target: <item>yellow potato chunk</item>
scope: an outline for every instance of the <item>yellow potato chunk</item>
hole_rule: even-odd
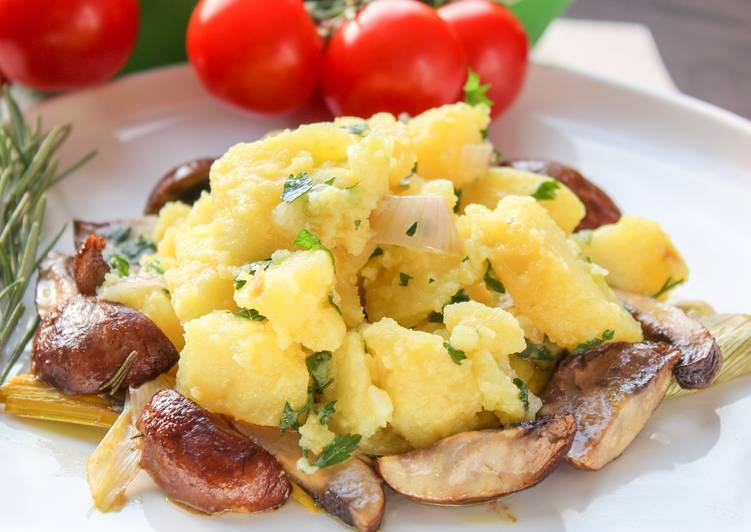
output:
[[[224,309],[229,310],[237,310],[233,297],[234,269],[221,265],[213,266],[197,261],[190,261],[167,269],[164,275],[172,296],[172,303],[176,314],[182,323],[204,315],[214,310]]]
[[[322,424],[318,416],[310,414],[305,423],[300,427],[299,432],[301,436],[299,443],[300,447],[311,451],[316,454],[320,453],[323,449],[333,441],[335,434],[329,430],[326,424]]]
[[[282,346],[299,342],[312,351],[335,350],[339,348],[346,332],[344,320],[332,301],[334,294],[334,268],[331,256],[322,250],[295,252],[279,251],[272,256],[272,262],[265,270],[261,269],[253,274],[243,272],[238,279],[247,283],[235,292],[235,301],[239,307],[256,310],[268,319]]]
[[[239,317],[224,311],[216,311],[185,324],[185,346],[181,354],[177,375],[177,390],[210,411],[229,415],[246,422],[269,426],[278,426],[284,405],[287,401],[297,410],[307,401],[308,372],[305,363],[305,354],[298,344],[291,344],[285,349],[280,348],[276,335],[268,322],[258,322]]]
[[[492,152],[492,145],[482,139],[482,133],[488,126],[490,121],[488,108],[484,106],[470,106],[464,103],[458,103],[429,110],[412,119],[408,124],[408,132],[411,138],[413,149],[417,157],[417,173],[422,177],[428,179],[450,179],[458,188],[482,176],[487,172]]]
[[[447,435],[471,428],[476,422],[476,414],[481,408],[481,396],[473,375],[471,361],[465,360],[460,365],[453,362],[440,336],[401,327],[392,319],[385,318],[376,323],[363,326],[363,335],[368,351],[375,358],[372,370],[374,383],[388,393],[393,405],[392,428],[413,446],[419,447],[428,445]]]
[[[472,369],[482,396],[482,405],[484,409],[495,412],[506,422],[520,421],[526,419],[533,419],[536,412],[525,407],[520,397],[520,391],[513,381],[516,376],[509,363],[509,355],[523,350],[526,346],[523,332],[516,320],[510,313],[498,308],[491,308],[473,301],[448,305],[444,310],[444,322],[450,334],[449,342],[455,348],[462,350],[472,362]]]
[[[688,276],[688,268],[683,258],[673,244],[669,236],[657,222],[633,216],[623,216],[617,223],[602,226],[592,231],[583,231],[575,235],[575,239],[581,248],[584,255],[589,257],[596,263],[608,270],[608,281],[611,286],[628,291],[645,295],[656,295],[664,286],[685,281]],[[660,295],[666,297],[667,291]]]
[[[169,292],[165,287],[162,280],[157,276],[143,273],[138,276],[121,278],[108,275],[106,281],[97,294],[104,300],[120,303],[139,310],[152,320],[172,343],[179,352],[184,346],[182,326],[171,304]]]
[[[501,199],[509,195],[528,196],[534,194],[543,183],[553,180],[549,177],[507,167],[494,167],[489,169],[484,176],[462,188],[462,205],[481,204],[493,210]],[[539,204],[545,208],[558,225],[567,233],[571,234],[585,215],[585,207],[575,194],[565,184],[558,182],[558,188],[553,191],[554,197],[550,199],[538,199]]]
[[[494,271],[513,299],[515,307],[555,343],[569,349],[589,340],[601,337],[606,330],[614,331],[613,341],[637,342],[643,338],[640,326],[620,304],[605,281],[603,276],[578,257],[579,248],[565,234],[543,207],[530,197],[510,196],[502,199],[494,211],[478,205],[469,205],[464,216],[459,219],[458,227],[472,260],[489,259]]]
[[[324,391],[323,402],[336,401],[336,412],[328,423],[338,433],[360,434],[364,439],[372,436],[378,429],[383,428],[391,421],[393,409],[391,400],[386,392],[373,384],[369,364],[373,363],[372,356],[365,352],[364,344],[361,334],[356,331],[349,331],[341,347],[333,353],[332,359],[328,362],[329,378],[333,380],[332,384]]]

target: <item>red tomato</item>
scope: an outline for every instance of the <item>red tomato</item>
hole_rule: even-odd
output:
[[[187,50],[189,59],[200,80],[211,94],[222,100],[251,111],[270,113],[286,112],[305,104],[316,89],[323,43],[312,20],[305,10],[301,0],[200,0],[190,19],[187,35]]]
[[[505,110],[514,100],[522,87],[527,68],[528,42],[526,32],[520,23],[508,9],[488,0],[461,0],[440,7],[438,13],[457,33],[462,44],[471,69],[478,73],[482,83],[489,83],[491,87],[486,96],[493,100],[492,115],[496,116]]]
[[[379,111],[386,111],[396,114],[404,112],[414,115],[432,107],[456,101],[460,94],[467,74],[467,63],[456,35],[431,7],[413,0],[381,0],[365,5],[352,20],[346,20],[335,32],[324,55],[323,76],[323,93],[328,106],[334,113],[367,117]]]
[[[0,72],[9,79],[37,89],[54,91],[75,88],[104,81],[114,75],[124,64],[132,51],[137,36],[139,10],[137,0],[0,0]]]

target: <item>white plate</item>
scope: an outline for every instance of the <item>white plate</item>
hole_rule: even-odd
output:
[[[703,298],[722,310],[751,311],[751,248],[748,235],[751,231],[751,123],[685,96],[655,94],[553,68],[534,66],[520,102],[491,129],[491,138],[506,156],[536,155],[572,164],[606,188],[625,211],[659,220],[674,238],[693,271],[690,282],[679,290],[681,296]],[[562,466],[539,486],[492,504],[463,508],[424,507],[391,495],[384,523],[385,530],[488,529],[512,524],[514,532],[566,530],[600,531],[661,530],[751,530],[751,424],[751,379],[746,379],[663,404],[625,455],[599,473],[586,473]],[[316,118],[316,110],[280,119],[249,117],[223,108],[207,98],[185,66],[136,75],[91,91],[50,100],[37,108],[48,124],[73,121],[75,133],[65,149],[69,159],[95,147],[99,156],[50,196],[50,228],[74,218],[101,220],[138,215],[154,179],[174,164],[197,156],[221,154],[233,143],[259,138],[264,132]],[[84,478],[84,463],[102,432],[0,417],[0,530],[142,531],[257,530],[285,529],[340,530],[342,526],[323,514],[311,515],[293,502],[276,512],[255,516],[200,517],[169,503],[144,473],[131,490],[132,500],[120,513],[103,514],[93,510]]]

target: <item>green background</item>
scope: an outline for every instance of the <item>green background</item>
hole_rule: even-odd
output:
[[[192,10],[198,0],[140,0],[141,18],[139,35],[132,56],[120,73],[123,74],[162,65],[185,61],[185,30]],[[537,41],[549,23],[563,13],[571,0],[524,0],[518,1],[508,0],[507,5],[523,23],[533,44]]]

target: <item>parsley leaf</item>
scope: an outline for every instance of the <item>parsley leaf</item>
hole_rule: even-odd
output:
[[[265,270],[271,265],[272,261],[270,259],[267,259],[254,262],[249,265],[249,274],[254,275],[261,270]]]
[[[466,302],[470,300],[466,293],[465,293],[464,289],[459,289],[456,294],[452,297],[449,304],[453,304],[462,302]]]
[[[331,444],[326,447],[316,459],[313,465],[320,468],[332,466],[343,462],[349,459],[351,455],[357,448],[361,439],[360,434],[337,434]]]
[[[417,228],[418,224],[417,220],[409,227],[405,233],[407,236],[411,237],[415,235]]]
[[[519,398],[522,402],[526,413],[529,411],[529,392],[527,384],[521,379],[517,377],[513,379],[513,384],[516,385],[519,390]]]
[[[234,289],[236,290],[240,290],[247,282],[247,280],[243,279],[236,279],[234,285]]]
[[[482,84],[479,75],[469,68],[467,80],[464,86],[464,101],[468,104],[474,106],[482,104],[489,106],[489,107],[493,105],[493,101],[488,98],[486,94],[491,87],[490,84]]]
[[[651,296],[654,298],[658,298],[671,290],[677,286],[685,282],[685,279],[680,279],[673,281],[671,276],[667,278],[667,279],[660,289],[656,293]]]
[[[119,276],[123,277],[127,277],[129,274],[130,263],[121,255],[114,255],[109,259],[110,266],[116,270]]]
[[[401,271],[399,275],[400,279],[400,286],[406,287],[408,284],[410,279],[414,278],[413,277]]]
[[[153,271],[158,274],[164,275],[165,271],[161,265],[160,264],[158,260],[153,260],[155,261],[150,262],[146,265],[146,269]]]
[[[326,425],[330,418],[335,414],[336,410],[335,405],[337,400],[333,400],[322,407],[318,414],[318,417],[321,425]]]
[[[561,183],[556,180],[548,180],[540,184],[537,189],[532,195],[532,197],[538,200],[551,200],[555,198],[557,189],[558,189]]]
[[[438,323],[442,324],[444,319],[444,318],[443,314],[438,312],[432,311],[428,316],[428,321],[431,323]]]
[[[328,294],[328,299],[330,303],[337,311],[341,316],[342,314],[340,307],[335,303],[335,302],[332,294]]]
[[[321,243],[320,239],[316,236],[305,229],[301,229],[293,241],[293,244],[301,247],[307,250],[322,250],[329,254],[333,264],[335,265],[335,261],[333,255],[329,249]]]
[[[285,402],[279,424],[282,435],[289,429],[297,431],[300,426],[299,416],[307,410],[305,406],[299,411],[294,410],[291,406],[289,402]]]
[[[376,247],[374,251],[372,253],[369,258],[370,259],[383,255],[384,253],[381,247]]]
[[[359,228],[362,222],[362,220],[358,220],[360,219],[354,221],[354,227],[356,231],[360,229]]]
[[[152,253],[156,251],[156,243],[140,234],[136,240],[129,240],[119,243],[117,247],[124,257],[126,257],[130,262],[137,263],[141,256],[148,252]]]
[[[454,188],[454,193],[456,197],[456,202],[454,206],[453,211],[454,213],[458,213],[460,209],[460,205],[462,194],[462,190],[455,187]]]
[[[484,281],[487,288],[498,293],[503,294],[506,292],[505,288],[501,281],[496,278],[490,262],[488,260],[488,266],[484,275]]]
[[[296,175],[289,175],[285,180],[282,193],[280,197],[284,202],[291,203],[293,202],[303,195],[312,190],[315,185],[309,175],[305,172],[301,172]]]
[[[333,185],[336,179],[336,177],[332,177],[325,181],[324,180],[324,184],[331,186]]]
[[[320,351],[306,357],[306,366],[313,382],[312,385],[312,391],[315,393],[322,393],[326,387],[330,385],[333,380],[328,379],[328,368],[326,362],[332,358],[332,353],[329,351]]]
[[[428,283],[431,284],[435,282],[435,279],[431,277],[428,279]]]
[[[586,342],[579,344],[572,352],[572,354],[578,354],[589,350],[599,346],[608,341],[613,339],[614,335],[614,331],[610,329],[606,329],[599,338],[594,338]]]
[[[461,365],[461,361],[467,358],[464,351],[455,348],[448,342],[444,340],[443,346],[448,352],[453,362],[458,365]]]
[[[263,321],[267,318],[261,314],[255,309],[251,309],[244,308],[239,311],[233,313],[235,316],[240,317],[254,321]]]
[[[545,344],[536,344],[527,340],[525,349],[516,355],[519,357],[533,361],[553,361],[554,357]]]

